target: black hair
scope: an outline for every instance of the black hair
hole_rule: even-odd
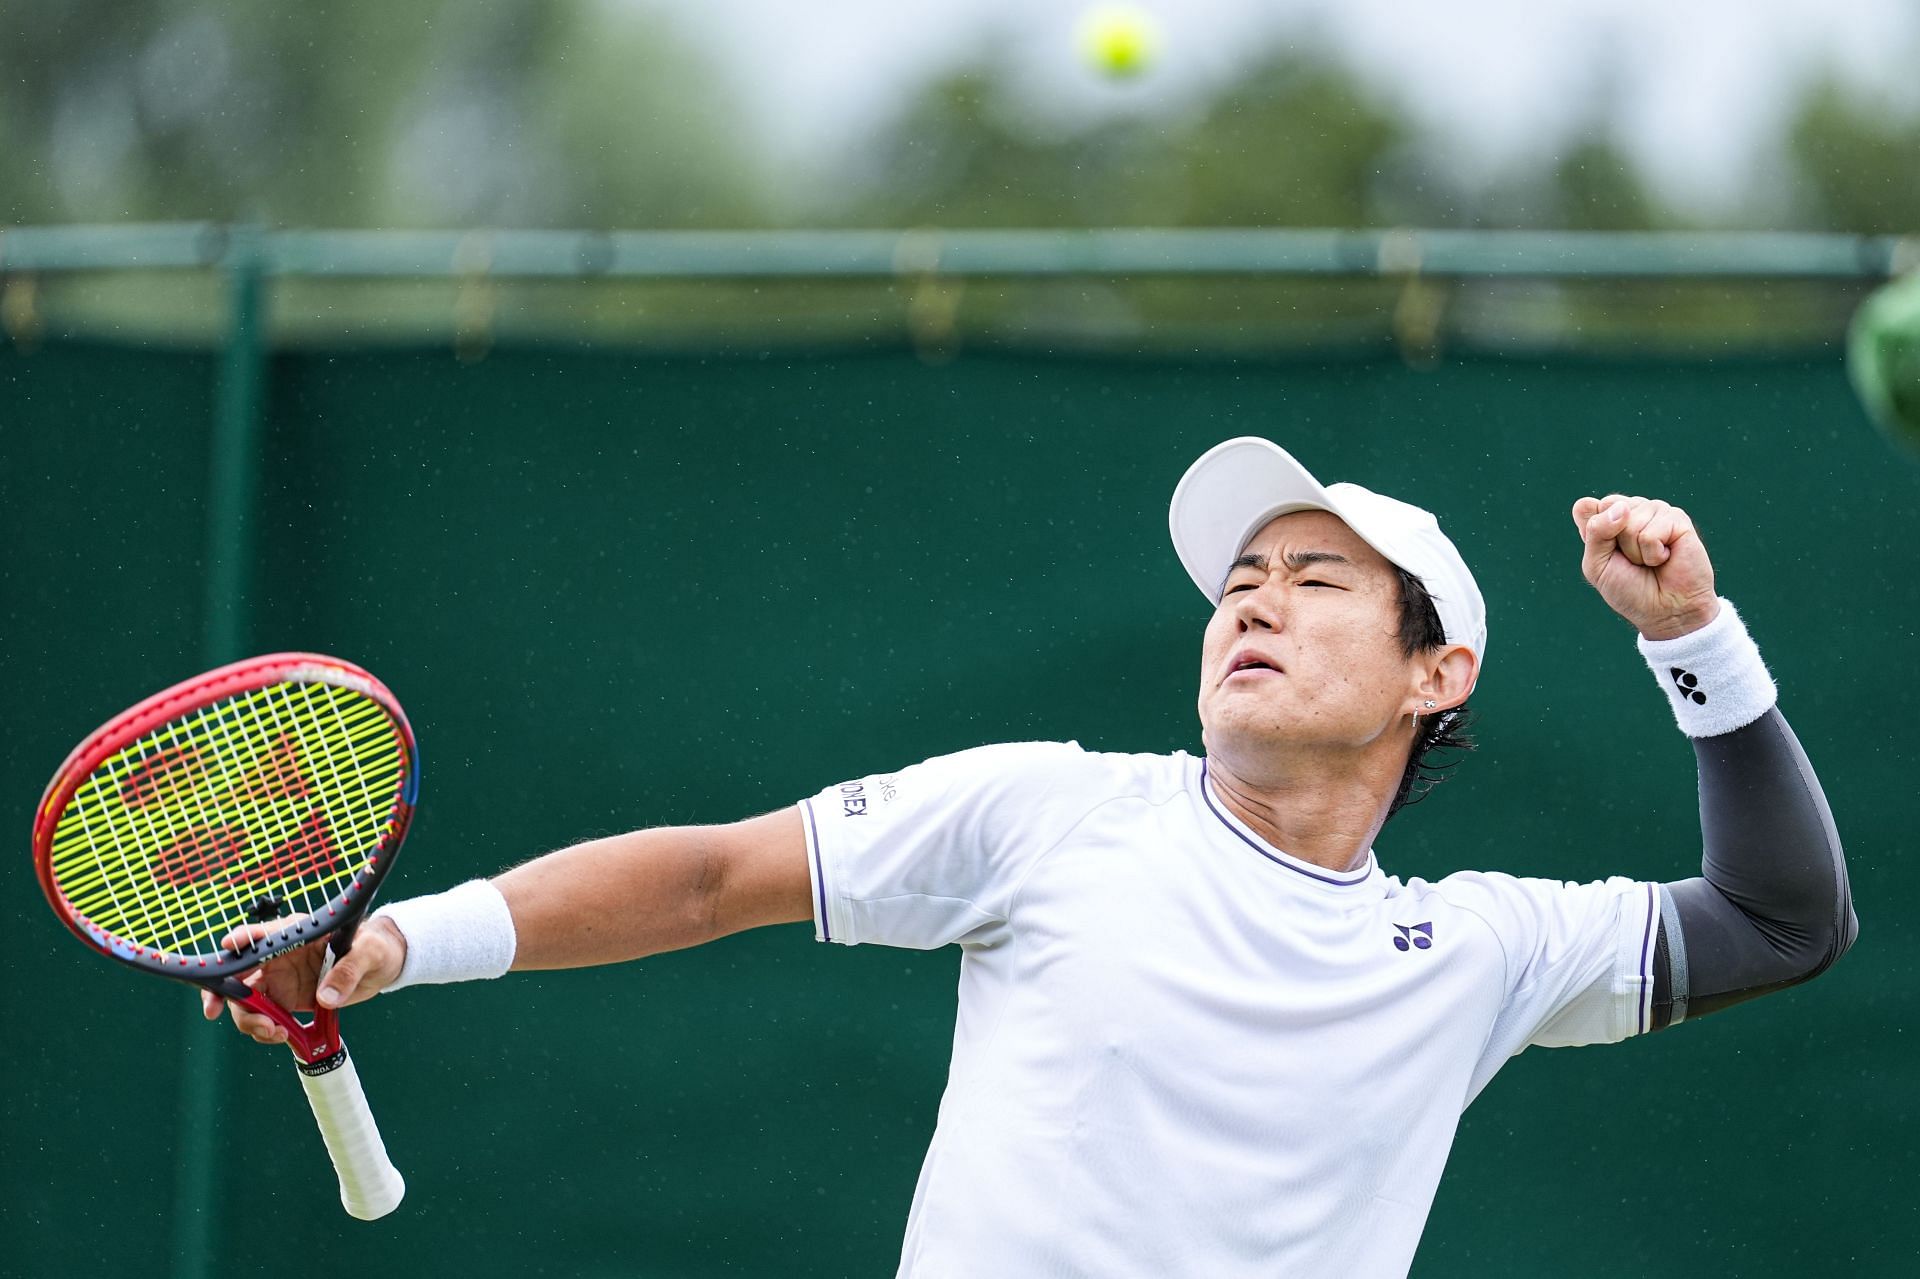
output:
[[[1463,705],[1416,718],[1416,728],[1408,760],[1388,813],[1388,820],[1403,807],[1420,801],[1453,772],[1463,754],[1476,748],[1476,742],[1467,730],[1475,716]],[[1401,589],[1398,637],[1404,654],[1409,657],[1445,646],[1447,639],[1431,597],[1420,577],[1394,565]]]

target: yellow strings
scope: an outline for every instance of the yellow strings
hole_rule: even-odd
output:
[[[323,684],[281,684],[236,696],[163,725],[105,760],[76,790],[56,828],[50,861],[55,882],[78,914],[126,942],[174,953],[213,949],[219,937],[250,919],[250,909],[270,897],[288,914],[316,911],[365,866],[388,832],[405,765],[395,726],[377,703],[354,691]]]

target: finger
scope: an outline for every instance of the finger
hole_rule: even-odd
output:
[[[1618,550],[1616,537],[1625,520],[1628,509],[1626,501],[1615,495],[1599,501],[1599,506],[1587,519],[1581,530],[1584,543],[1582,562],[1583,575],[1589,583],[1597,585],[1609,561]]]
[[[223,948],[236,953],[243,950],[275,931],[275,927],[264,924],[249,924],[236,929],[223,936],[220,943]]]
[[[358,973],[355,965],[347,958],[336,962],[316,990],[315,1000],[318,1005],[325,1008],[338,1008],[344,1004],[358,985]]]
[[[1645,566],[1655,566],[1666,559],[1666,547],[1650,534],[1651,525],[1670,509],[1667,503],[1637,497],[1629,500],[1630,511],[1618,537],[1621,550],[1633,563]]]
[[[226,1001],[212,991],[201,990],[201,997],[203,1017],[210,1021],[217,1021],[221,1016],[224,1010]]]
[[[1574,503],[1571,512],[1577,530],[1584,536],[1588,521],[1601,510],[1604,504],[1601,499],[1591,496],[1584,496]]]
[[[287,1031],[270,1016],[247,1007],[239,1002],[228,1000],[227,1005],[237,1029],[262,1044],[277,1044],[287,1042]],[[239,976],[239,980],[251,990],[259,990],[266,976],[261,970],[255,969]]]
[[[1615,540],[1631,509],[1630,500],[1621,494],[1612,494],[1594,501],[1594,506],[1581,531],[1588,542]]]
[[[229,1003],[235,1025],[242,1032],[261,1044],[276,1044],[286,1042],[287,1031],[271,1018],[240,1005]]]
[[[1684,511],[1669,506],[1648,522],[1640,537],[1648,563],[1656,566],[1671,561],[1678,541],[1692,533],[1692,526]]]
[[[367,960],[364,953],[350,949],[345,956],[336,958],[325,974],[316,992],[316,1001],[321,1007],[336,1008],[358,1001],[360,986],[364,978]]]
[[[328,950],[330,964],[322,969],[315,997],[317,1005],[331,1009],[358,1003],[372,998],[396,980],[405,965],[406,940],[389,918],[375,917],[355,933],[348,951],[337,958]]]

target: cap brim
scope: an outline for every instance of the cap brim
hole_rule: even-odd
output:
[[[1217,605],[1229,565],[1252,535],[1269,520],[1296,510],[1320,509],[1340,514],[1340,506],[1299,462],[1272,442],[1256,437],[1240,437],[1223,442],[1205,453],[1191,465],[1174,490],[1169,510],[1170,535],[1182,565],[1205,596]]]

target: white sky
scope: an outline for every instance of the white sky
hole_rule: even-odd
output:
[[[1010,53],[1037,113],[1066,127],[1104,112],[1175,110],[1248,57],[1284,41],[1334,45],[1377,88],[1398,98],[1461,147],[1447,159],[1480,171],[1516,155],[1550,149],[1607,94],[1618,103],[1620,136],[1668,197],[1703,212],[1723,206],[1740,186],[1799,81],[1825,65],[1913,110],[1920,102],[1920,0],[1177,0],[1138,0],[1162,28],[1162,49],[1149,76],[1119,85],[1090,73],[1080,61],[1073,36],[1086,0],[606,0],[662,13],[716,55],[769,146],[799,173],[844,153],[874,121],[930,75],[996,42]]]

